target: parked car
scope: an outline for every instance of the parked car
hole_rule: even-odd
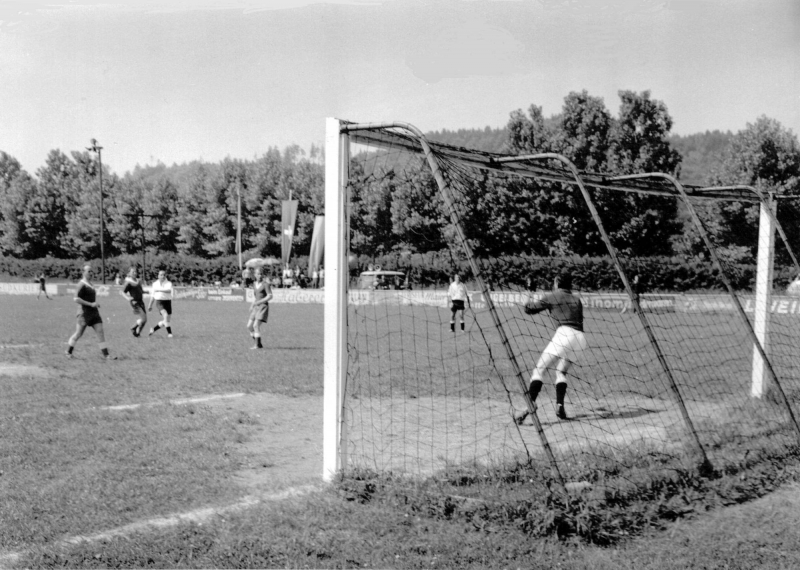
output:
[[[358,280],[357,289],[387,290],[398,290],[411,288],[407,281],[404,273],[397,271],[385,271],[379,270],[377,271],[366,271],[361,273]]]

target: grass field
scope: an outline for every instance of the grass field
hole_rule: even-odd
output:
[[[321,488],[322,307],[317,305],[272,305],[264,351],[249,350],[245,304],[187,302],[175,303],[174,337],[133,338],[128,331],[133,319],[122,297],[100,299],[110,350],[121,359],[102,361],[91,330],[79,341],[73,361],[62,356],[74,325],[75,304],[68,298],[0,297],[0,479],[0,567],[218,567],[575,568],[788,568],[800,565],[800,549],[787,531],[798,524],[797,486],[748,505],[724,508],[700,501],[712,510],[705,516],[700,508],[687,509],[680,524],[659,523],[630,535],[637,538],[604,549],[581,542],[536,538],[506,503],[505,514],[479,521],[474,513],[452,512],[447,501],[422,507],[406,496],[388,494],[373,500],[358,499],[337,487]],[[776,468],[736,474],[741,503],[797,478],[790,461]],[[524,503],[524,481],[510,493]],[[428,390],[439,394],[448,387],[439,385]]]

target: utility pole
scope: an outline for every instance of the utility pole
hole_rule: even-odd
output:
[[[103,147],[98,146],[96,139],[91,139],[92,146],[87,148],[88,151],[97,153],[99,168],[100,198],[100,245],[102,270],[102,281],[104,285],[106,282],[105,262],[104,249],[104,207],[103,202],[104,198],[103,185],[103,177],[101,151]]]
[[[134,214],[141,219],[140,225],[141,233],[142,259],[142,270],[141,279],[143,283],[146,282],[146,244],[145,231],[147,223],[154,218],[160,217],[156,215],[146,214],[140,209],[140,210]],[[149,221],[144,221],[146,217]]]

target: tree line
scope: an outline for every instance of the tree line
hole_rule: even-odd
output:
[[[218,163],[194,162],[168,167],[160,163],[154,166],[138,167],[121,177],[104,168],[103,177],[105,235],[104,252],[108,257],[141,252],[143,242],[149,250],[169,252],[209,259],[234,253],[239,200],[241,204],[243,250],[263,255],[280,255],[281,201],[290,198],[299,201],[295,238],[297,247],[309,247],[315,216],[323,213],[324,180],[322,150],[313,146],[308,154],[297,146],[289,146],[282,152],[274,147],[255,160],[226,159]],[[33,177],[22,169],[18,160],[0,151],[0,250],[5,255],[30,259],[45,257],[80,259],[100,258],[100,181],[98,161],[87,152],[73,151],[69,156],[57,149],[49,153],[45,164]]]
[[[324,214],[324,158],[322,149],[312,146],[309,153],[294,145],[282,150],[271,148],[253,160],[226,159],[218,163],[196,161],[187,164],[144,166],[120,176],[103,167],[105,255],[137,255],[145,244],[149,251],[212,259],[231,255],[235,250],[237,207],[241,200],[243,250],[255,255],[280,257],[281,201],[290,197],[299,201],[294,251],[302,255],[309,250],[315,215]],[[747,184],[788,196],[800,196],[800,148],[795,133],[763,115],[738,133],[708,133],[691,137],[671,135],[672,121],[666,105],[646,92],[619,91],[620,105],[616,117],[607,109],[603,100],[584,91],[567,94],[561,112],[546,118],[538,105],[511,112],[506,128],[430,132],[430,139],[508,154],[559,153],[570,159],[579,169],[614,174],[658,171],[681,177],[683,167],[691,166],[690,183]],[[52,150],[34,175],[27,173],[15,158],[0,150],[0,254],[17,258],[97,259],[100,255],[99,161],[87,151]],[[583,202],[573,189],[530,179],[511,180],[488,174],[464,190],[464,218],[479,255],[493,256],[516,252],[542,256],[604,255],[604,246]],[[375,256],[398,252],[423,253],[446,248],[449,221],[440,210],[435,183],[428,171],[404,179],[373,178],[353,191],[351,248],[359,255]],[[597,190],[593,194],[615,245],[627,256],[702,256],[703,244],[676,199]],[[702,203],[701,214],[714,241],[731,261],[751,262],[757,248],[757,208],[745,203]],[[800,251],[800,228],[795,229],[799,211],[794,199],[780,202],[778,214],[795,249]],[[367,166],[356,155],[351,169],[355,174]]]
[[[666,105],[646,92],[619,91],[620,107],[616,117],[607,109],[602,99],[583,91],[568,94],[560,113],[546,118],[538,105],[511,112],[501,153],[511,155],[554,153],[568,157],[580,170],[617,175],[656,172],[671,174],[681,180],[682,157],[670,132],[673,122]],[[575,186],[484,172],[471,172],[455,167],[448,175],[466,237],[481,258],[520,255],[553,256],[606,256],[605,245],[584,200]],[[411,253],[444,248],[452,231],[449,216],[440,208],[437,184],[424,165],[416,170],[393,163],[379,164],[381,156],[374,153],[354,157],[350,173],[363,173],[364,184],[352,190],[351,247],[361,254],[384,255],[394,249]],[[800,196],[800,151],[796,135],[774,120],[762,115],[737,134],[714,133],[681,141],[680,146],[691,152],[693,161],[704,159],[711,163],[702,181],[694,171],[692,183],[706,185],[748,185],[789,198]],[[670,257],[707,258],[706,247],[680,199],[598,189],[590,190],[605,228],[618,251],[628,258]],[[757,252],[758,206],[752,203],[703,201],[693,204],[723,260],[730,263],[752,263]],[[797,199],[781,200],[777,214],[795,251],[800,251],[800,232]],[[433,134],[434,140],[460,145],[468,136],[465,132],[445,132]],[[778,247],[779,263],[788,262],[786,250]],[[485,138],[488,147],[495,137]]]

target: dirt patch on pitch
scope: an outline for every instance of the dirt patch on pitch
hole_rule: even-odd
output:
[[[383,471],[421,475],[432,474],[453,465],[478,464],[490,465],[531,456],[542,456],[542,442],[530,419],[521,427],[512,420],[514,409],[508,401],[430,398],[353,399],[347,403],[347,465]],[[243,438],[236,444],[246,466],[235,475],[237,482],[254,493],[275,492],[291,487],[318,484],[322,479],[322,397],[291,397],[268,394],[248,394],[241,397],[206,403],[211,407],[241,423]],[[550,403],[543,403],[538,413],[545,435],[558,460],[568,461],[585,452],[612,455],[637,448],[641,451],[657,449],[663,452],[685,444],[685,428],[679,411],[671,402],[641,398],[618,398],[613,402],[571,403],[571,421],[558,421]],[[709,403],[694,403],[689,405],[691,415],[696,418],[716,418],[725,415],[725,406]]]
[[[263,393],[258,393],[225,400],[219,400],[205,404],[220,413],[228,414],[240,424],[241,439],[236,444],[237,450],[241,453],[245,467],[235,474],[235,481],[255,493],[268,493],[299,486],[320,483],[322,479],[322,397],[292,397]]]
[[[361,399],[348,402],[349,463],[371,469],[428,475],[455,465],[495,465],[529,458],[546,461],[542,439],[529,418],[521,427],[513,421],[515,409],[508,401],[428,397],[413,398]],[[612,402],[569,402],[570,421],[557,420],[553,402],[543,401],[537,413],[547,442],[558,461],[576,461],[583,455],[602,457],[656,450],[664,454],[685,444],[685,428],[679,409],[671,402],[646,398],[620,398]],[[724,406],[711,403],[695,403],[688,406],[694,418],[719,418],[725,414]]]

